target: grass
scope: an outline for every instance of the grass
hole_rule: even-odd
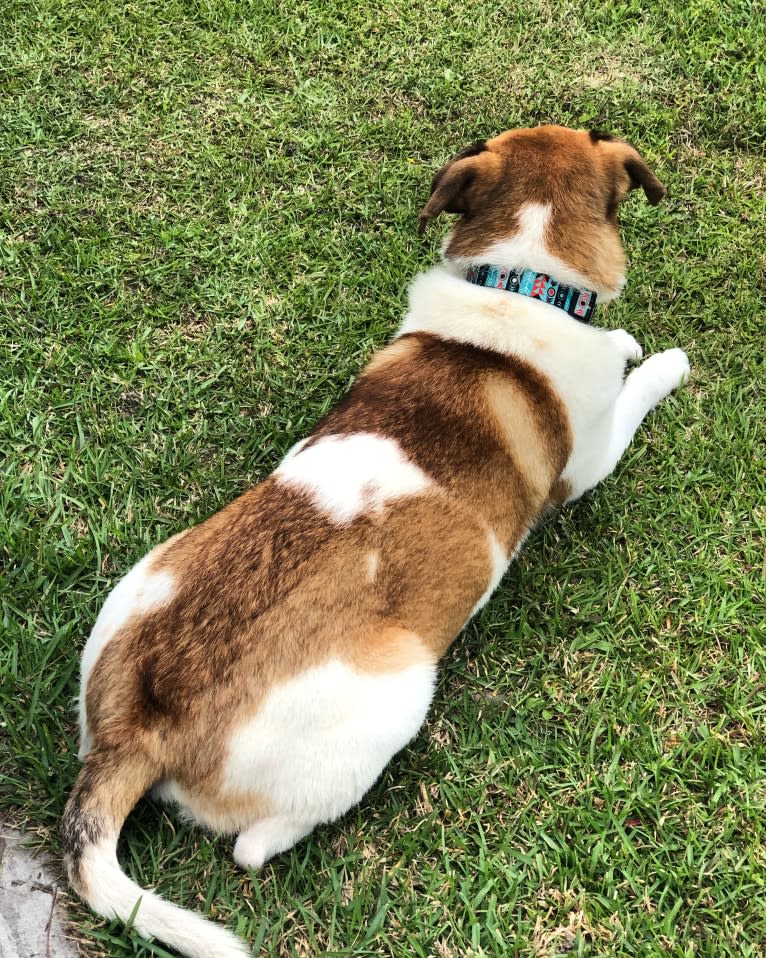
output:
[[[671,187],[670,201],[655,211],[633,197],[622,215],[632,266],[627,294],[597,321],[630,329],[649,351],[680,344],[690,353],[694,379],[652,416],[612,479],[538,530],[487,609],[459,637],[445,663],[430,720],[414,743],[397,757],[361,806],[250,877],[233,868],[230,841],[210,839],[147,802],[128,821],[120,855],[137,881],[230,923],[264,955],[519,956],[761,956],[766,942],[764,531],[763,273],[766,19],[744,0],[509,5],[298,0],[291,10],[274,2],[6,0],[0,11],[0,453],[1,475],[0,810],[57,849],[56,825],[77,770],[74,711],[79,651],[110,584],[153,544],[211,513],[265,474],[337,397],[401,318],[408,280],[438,254],[438,229],[423,242],[414,228],[433,171],[462,145],[511,126],[550,121],[612,130],[635,143]],[[166,954],[72,905],[85,956],[145,956]]]

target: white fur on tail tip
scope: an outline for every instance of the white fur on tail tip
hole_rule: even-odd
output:
[[[432,484],[429,477],[406,458],[394,440],[370,433],[355,433],[327,436],[308,446],[289,453],[274,473],[279,480],[294,486],[310,495],[317,507],[341,524],[352,521],[360,513],[381,509],[388,501],[404,496],[417,494]]]
[[[104,839],[86,848],[82,860],[83,883],[87,893],[84,897],[93,910],[107,918],[117,918],[126,923],[138,905],[132,925],[141,936],[148,938],[155,937],[189,958],[241,958],[253,954],[244,942],[225,929],[192,912],[186,911],[143,889],[122,872],[116,857],[116,839]]]

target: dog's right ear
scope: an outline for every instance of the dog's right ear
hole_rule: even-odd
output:
[[[419,222],[419,234],[423,234],[429,221],[443,212],[470,215],[472,211],[472,197],[474,184],[487,169],[490,155],[487,151],[486,145],[482,142],[468,148],[449,161],[437,172],[432,181],[430,198],[421,212]]]

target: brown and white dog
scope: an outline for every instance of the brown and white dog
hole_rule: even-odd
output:
[[[199,526],[175,536],[140,561],[110,593],[83,652],[80,705],[83,766],[65,810],[63,834],[69,882],[97,913],[126,920],[192,958],[229,958],[250,953],[232,934],[141,889],[121,871],[115,854],[121,826],[147,789],[179,805],[189,818],[217,832],[237,834],[233,859],[244,868],[255,868],[359,802],[392,756],[416,735],[430,706],[438,661],[469,618],[487,601],[529,531],[547,507],[575,499],[611,473],[649,409],[688,377],[688,360],[679,348],[654,355],[624,378],[626,364],[641,359],[641,348],[625,330],[602,331],[577,320],[595,301],[615,298],[624,284],[624,257],[617,229],[617,206],[638,185],[654,205],[666,191],[633,146],[606,135],[546,126],[507,132],[461,153],[438,172],[420,226],[444,211],[461,214],[444,248],[444,262],[415,280],[406,317],[394,341],[375,356],[338,406],[291,450],[272,475]]]

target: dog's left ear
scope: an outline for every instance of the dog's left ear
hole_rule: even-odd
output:
[[[642,188],[650,205],[657,205],[667,193],[667,189],[655,175],[638,152],[631,148],[632,155],[628,156],[625,161],[625,168],[631,180],[631,189]]]
[[[443,212],[470,215],[480,203],[482,195],[490,185],[491,173],[494,168],[493,155],[487,151],[485,143],[481,142],[467,148],[445,164],[435,175],[432,181],[430,198],[422,210],[419,219],[419,234],[423,234],[429,221]]]

